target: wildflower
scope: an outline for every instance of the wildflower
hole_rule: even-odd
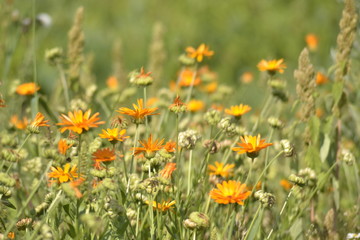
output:
[[[241,184],[241,182],[233,181],[234,180],[230,180],[228,181],[224,181],[220,184],[217,184],[217,189],[213,189],[210,193],[210,197],[215,200],[215,202],[222,204],[236,203],[240,205],[244,205],[243,201],[247,199],[250,195],[252,191],[247,191],[246,184]]]
[[[306,43],[308,47],[311,51],[313,51],[317,50],[318,44],[318,37],[314,34],[307,34],[305,38]]]
[[[35,117],[33,121],[31,122],[27,128],[30,133],[39,133],[39,127],[42,126],[50,126],[47,123],[50,121],[48,120],[44,120],[45,117],[44,116],[42,113],[38,112]]]
[[[71,187],[75,194],[76,198],[81,198],[83,195],[78,188],[84,181],[84,179],[80,178],[76,180],[69,183],[70,188]]]
[[[258,155],[258,153],[260,150],[272,145],[272,143],[265,143],[265,139],[260,139],[260,134],[257,136],[248,136],[240,137],[241,143],[238,142],[237,145],[240,147],[236,147],[232,148],[233,151],[237,151],[238,155],[239,154],[247,153],[248,157],[252,158],[256,158]]]
[[[126,115],[131,116],[136,124],[140,124],[144,122],[144,120],[145,116],[152,115],[158,115],[158,113],[153,113],[159,108],[144,108],[143,105],[143,99],[138,99],[137,101],[138,105],[134,104],[133,103],[134,110],[127,108],[123,107],[116,111],[118,112]]]
[[[325,84],[329,81],[328,77],[320,72],[319,71],[316,75],[316,83],[317,85],[321,85]]]
[[[64,114],[61,115],[60,118],[62,122],[56,124],[59,125],[66,125],[60,129],[61,133],[62,133],[67,130],[75,132],[79,134],[83,133],[84,130],[88,132],[89,128],[98,127],[99,124],[103,124],[106,122],[102,121],[97,121],[101,119],[98,117],[99,113],[95,113],[94,115],[90,117],[91,113],[91,108],[84,113],[83,114],[82,110],[78,110],[73,112],[68,112],[68,117]]]
[[[268,61],[264,60],[261,60],[257,66],[260,71],[268,71],[269,74],[272,75],[276,73],[277,70],[279,73],[283,73],[285,68],[286,68],[286,65],[284,64],[283,63],[284,60],[282,59],[276,60],[277,59]]]
[[[117,78],[115,76],[111,76],[106,80],[106,84],[108,88],[113,89],[118,89],[119,86]]]
[[[147,141],[143,141],[139,140],[139,143],[144,147],[136,147],[133,149],[131,150],[134,150],[134,155],[137,155],[144,152],[146,158],[150,158],[154,157],[156,152],[164,147],[163,146],[164,139],[160,140],[157,140],[159,139],[153,141],[153,140],[151,133]]]
[[[176,163],[167,163],[164,168],[165,169],[162,169],[159,173],[159,175],[167,179],[170,179],[172,174],[176,169]]]
[[[32,229],[33,225],[33,219],[31,218],[24,218],[20,220],[16,223],[16,226],[19,231],[23,231],[27,229],[27,228]]]
[[[204,44],[202,44],[196,49],[195,49],[192,47],[187,47],[186,50],[187,53],[190,58],[193,58],[197,60],[197,62],[202,62],[204,56],[208,57],[212,57],[210,56],[214,55],[214,51],[210,51],[208,46]]]
[[[15,239],[15,233],[13,232],[9,232],[7,236],[9,239]]]
[[[205,121],[211,125],[216,125],[220,122],[221,118],[221,116],[220,111],[213,109],[211,109],[207,111],[204,116]]]
[[[210,176],[215,175],[219,175],[225,178],[226,178],[232,175],[233,169],[235,166],[235,164],[228,164],[224,165],[224,163],[220,163],[216,161],[215,164],[215,166],[210,164],[209,163],[208,168],[210,171]]]
[[[149,98],[146,103],[147,106],[152,106],[159,102],[159,98],[155,97],[151,97],[153,98]]]
[[[253,74],[250,72],[244,72],[241,76],[240,80],[242,81],[240,82],[247,84],[252,82],[254,78]]]
[[[13,115],[10,120],[10,123],[18,129],[23,130],[27,128],[28,122],[27,118],[25,117],[24,116],[23,120],[17,119],[19,118],[15,115]]]
[[[293,186],[293,184],[287,180],[286,179],[282,179],[280,182],[280,185],[286,190],[290,190]]]
[[[255,189],[257,190],[260,190],[262,187],[262,181],[260,181],[255,185]],[[248,186],[247,188],[248,190],[252,190],[254,186]]]
[[[108,163],[115,160],[116,159],[115,152],[114,150],[110,150],[109,148],[105,148],[103,149],[99,149],[94,153],[93,154],[93,159],[95,163],[95,165],[94,163],[95,168],[99,169],[101,168],[100,165],[101,162],[106,163]]]
[[[284,127],[284,122],[283,122],[279,119],[275,117],[272,116],[267,119],[267,120],[270,126],[275,129],[280,129]]]
[[[55,66],[58,64],[60,64],[62,61],[64,56],[63,49],[58,47],[54,47],[56,48],[48,49],[46,50],[45,55],[45,59],[50,65]]]
[[[274,195],[270,193],[259,190],[254,195],[255,199],[258,199],[263,206],[271,208],[275,203],[276,199]]]
[[[218,104],[212,104],[211,107],[213,109],[219,111],[217,112],[222,112],[224,108],[222,105]]]
[[[181,101],[180,96],[177,96],[174,100],[173,102],[174,103],[169,106],[169,110],[177,114],[180,113],[185,112],[187,109],[187,105]]]
[[[194,148],[196,143],[201,137],[202,136],[198,135],[197,131],[193,130],[186,130],[188,131],[181,132],[179,133],[178,138],[178,143],[180,147],[190,150]]]
[[[289,181],[296,185],[297,185],[301,187],[305,186],[306,184],[306,182],[304,178],[302,177],[300,177],[294,174],[291,174],[288,179],[289,179]]]
[[[218,83],[214,81],[215,82],[212,82],[206,85],[203,89],[205,92],[210,94],[215,92],[216,91],[218,87]]]
[[[188,104],[187,105],[187,109],[192,112],[196,112],[201,110],[204,109],[204,102],[200,100],[197,100],[193,99],[195,100],[190,100]]]
[[[65,164],[64,168],[59,167],[55,168],[56,167],[51,167],[52,172],[48,173],[48,177],[58,179],[56,180],[51,180],[51,182],[63,183],[71,181],[75,181],[73,180],[80,177],[79,176],[77,172],[77,166],[75,165],[71,166],[68,162],[67,164]]]
[[[163,212],[165,212],[174,208],[174,206],[172,206],[176,204],[176,202],[175,200],[169,201],[171,200],[166,201],[162,201],[162,203],[161,203],[154,201],[153,200],[151,204],[148,200],[144,202],[149,206],[151,205],[153,206],[153,210],[157,210]]]
[[[118,128],[114,128],[112,129],[108,128],[107,130],[102,129],[102,134],[99,134],[100,137],[104,139],[108,139],[108,141],[114,144],[119,141],[119,142],[123,142],[126,138],[129,138],[129,136],[124,136],[126,133],[126,129],[119,130]]]
[[[230,115],[237,117],[235,118],[239,118],[243,115],[248,112],[252,109],[250,106],[242,104],[238,105],[229,107],[231,108],[229,109],[225,109],[225,113],[229,114]]]
[[[58,151],[61,153],[59,154],[66,155],[66,153],[69,148],[73,146],[73,144],[67,144],[67,141],[65,139],[61,139],[60,141],[59,139],[58,146]]]
[[[294,147],[288,139],[282,139],[280,142],[282,148],[286,157],[291,157],[293,156],[295,151],[294,152]]]
[[[16,89],[16,93],[20,95],[32,95],[40,89],[40,87],[35,84],[37,83],[29,82],[31,83],[26,83],[19,85]]]
[[[352,165],[357,161],[354,160],[356,160],[354,155],[352,154],[350,150],[346,149],[342,149],[340,155],[340,160],[344,161],[347,165],[351,166]]]
[[[142,67],[140,71],[140,73],[136,71],[134,71],[131,73],[130,74],[130,82],[133,83],[138,86],[147,86],[152,84],[153,82],[153,77],[151,76],[151,72],[145,73],[145,71],[143,67]]]
[[[185,227],[192,230],[195,229],[199,230],[208,228],[210,225],[210,221],[209,217],[205,214],[200,212],[192,212],[189,216],[189,218],[185,220],[184,221],[183,223]]]
[[[176,142],[170,141],[169,141],[162,147],[168,152],[175,152],[176,150]]]
[[[192,85],[193,86],[198,86],[201,82],[201,80],[195,72],[189,69],[184,69],[186,70],[181,71],[179,78],[180,79],[179,84],[180,87],[188,87]]]

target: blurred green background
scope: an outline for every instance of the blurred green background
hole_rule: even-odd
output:
[[[40,82],[56,80],[57,76],[56,71],[44,61],[44,51],[57,46],[67,48],[67,34],[72,24],[75,12],[79,6],[83,6],[85,10],[84,28],[86,41],[86,53],[91,53],[95,56],[94,63],[94,72],[98,82],[103,82],[112,72],[112,50],[114,42],[121,39],[123,48],[123,61],[126,72],[147,65],[149,48],[151,42],[153,27],[156,22],[162,22],[165,28],[165,47],[167,54],[162,81],[164,85],[176,77],[176,73],[180,67],[177,59],[187,46],[197,47],[200,43],[207,43],[216,55],[210,60],[206,61],[213,69],[219,73],[219,82],[239,84],[239,76],[246,71],[251,71],[257,74],[256,64],[262,59],[284,58],[288,68],[284,74],[285,78],[293,79],[293,71],[297,65],[297,59],[300,52],[306,45],[304,38],[309,33],[315,33],[319,38],[319,48],[312,56],[313,63],[327,69],[332,63],[329,52],[336,46],[336,37],[339,28],[338,24],[343,6],[342,1],[306,0],[267,0],[263,1],[243,0],[229,0],[225,1],[211,0],[193,0],[171,1],[149,0],[144,1],[136,0],[105,0],[101,1],[89,0],[85,1],[63,0],[6,0],[1,5],[1,18],[10,18],[14,9],[18,9],[20,19],[32,16],[34,2],[36,14],[43,13],[49,14],[52,19],[52,25],[47,28],[39,28],[36,33],[37,45],[37,69]],[[21,37],[15,51],[15,55],[8,76],[10,78],[18,78],[18,61],[24,61],[32,57],[24,58],[24,52],[31,47],[31,30],[28,37]],[[13,45],[16,31],[7,27],[2,38],[2,50],[9,51]],[[5,11],[11,5],[12,11]],[[31,69],[31,63],[26,65]],[[14,32],[14,36],[8,35]]]

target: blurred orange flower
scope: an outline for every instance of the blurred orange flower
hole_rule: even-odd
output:
[[[153,208],[153,210],[157,210],[163,212],[165,212],[174,208],[173,204],[174,206],[176,203],[176,201],[174,200],[170,201],[170,200],[166,201],[162,201],[161,203],[155,202],[157,201],[152,201],[152,203],[148,201],[144,202],[148,205],[152,206]]]
[[[28,122],[27,118],[25,117],[24,116],[23,120],[17,119],[19,118],[15,115],[13,115],[10,120],[10,123],[18,129],[23,130],[27,128]]]
[[[30,124],[31,128],[32,127],[49,126],[51,125],[46,124],[50,121],[48,120],[44,120],[45,118],[43,114],[39,112],[38,112],[35,117],[34,119]]]
[[[247,84],[252,82],[254,78],[253,73],[249,72],[245,72],[241,75],[241,79],[240,77],[241,82]]]
[[[319,71],[316,75],[316,83],[317,85],[321,85],[325,84],[329,81],[328,77],[320,72]]]
[[[115,76],[111,76],[107,79],[106,84],[110,89],[118,89],[119,86],[117,78]]]
[[[223,177],[226,178],[232,175],[233,169],[235,166],[235,164],[228,164],[224,165],[224,163],[220,163],[216,161],[215,164],[215,166],[210,164],[209,163],[208,168],[210,171],[210,176],[214,175],[218,175]]]
[[[58,146],[58,151],[61,153],[59,154],[66,155],[66,153],[69,148],[73,146],[73,144],[67,144],[67,141],[65,139],[61,139],[60,141],[59,139]]]
[[[240,117],[248,112],[252,109],[249,105],[239,104],[241,105],[231,106],[230,109],[225,109],[225,113],[226,113],[233,116],[238,117]]]
[[[159,102],[159,98],[155,97],[151,97],[153,98],[150,98],[147,100],[146,105],[151,107],[152,106],[156,103]]]
[[[311,51],[313,51],[317,50],[318,44],[318,37],[314,34],[310,34],[312,33],[308,34],[307,34],[305,38],[306,43],[308,47]]]
[[[205,105],[203,101],[199,100],[197,100],[193,99],[195,100],[190,100],[187,105],[187,109],[192,112],[196,112],[201,110],[204,109]]]
[[[139,143],[143,146],[141,147],[137,147],[130,149],[133,150],[134,150],[134,155],[139,155],[137,154],[145,153],[145,157],[148,158],[152,158],[158,150],[162,149],[164,146],[162,145],[164,141],[164,139],[160,140],[153,140],[152,134],[151,133],[147,141],[141,140],[139,140]]]
[[[279,73],[283,73],[285,68],[286,68],[286,66],[283,62],[285,61],[282,59],[278,59],[280,60],[269,60],[271,61],[262,60],[259,62],[257,66],[260,71],[267,71],[268,73],[273,75],[274,74],[275,74],[277,70]]]
[[[208,46],[204,44],[202,44],[196,49],[192,47],[187,47],[186,50],[187,53],[190,58],[193,58],[197,60],[197,62],[202,62],[204,56],[209,57],[213,56],[214,55],[214,51],[210,51]]]
[[[78,110],[73,112],[68,112],[68,117],[64,114],[61,115],[60,118],[62,122],[56,124],[59,125],[64,125],[64,127],[61,127],[60,132],[62,133],[67,130],[75,132],[79,134],[82,134],[84,130],[87,131],[91,128],[99,127],[98,126],[99,124],[103,124],[106,122],[102,121],[97,121],[101,119],[98,117],[99,113],[95,113],[94,115],[90,117],[91,113],[91,108],[84,113],[83,114],[82,110]]]
[[[287,180],[286,179],[282,179],[280,182],[280,185],[286,190],[290,190],[293,186],[293,184]]]
[[[16,93],[20,95],[32,95],[40,89],[40,87],[35,84],[37,83],[29,82],[31,83],[26,83],[19,85],[16,89]]]
[[[172,175],[172,174],[176,169],[176,163],[167,163],[165,167],[159,172],[159,175],[167,179],[170,179]]]
[[[103,148],[105,149],[99,149],[95,152],[92,154],[95,165],[94,163],[95,168],[99,169],[101,168],[100,164],[102,163],[100,162],[106,163],[104,164],[114,161],[116,158],[115,151],[108,148]]]
[[[212,82],[206,85],[202,88],[204,92],[209,93],[209,94],[213,93],[217,90],[218,86],[218,83],[215,81]]]
[[[215,200],[215,202],[222,204],[236,203],[240,205],[244,205],[244,200],[245,200],[250,196],[251,192],[252,191],[247,191],[247,189],[246,184],[241,184],[241,182],[233,181],[234,180],[230,180],[228,181],[224,181],[220,184],[221,183],[217,184],[217,189],[215,189],[211,190],[210,194],[209,194],[211,198]]]
[[[67,164],[65,164],[64,168],[59,167],[55,168],[56,167],[51,167],[52,172],[48,173],[48,177],[58,179],[56,180],[49,180],[52,182],[62,183],[71,181],[75,181],[73,180],[80,177],[79,176],[77,172],[77,166],[75,165],[71,166],[68,162]]]
[[[195,72],[189,69],[184,69],[184,70],[180,72],[179,80],[180,78],[179,85],[181,87],[189,87],[193,82],[193,86],[196,86],[200,84],[201,83],[201,79],[197,76],[199,75],[197,73],[196,76],[194,76]]]
[[[175,152],[176,150],[176,142],[170,141],[169,141],[162,147],[168,152]]]

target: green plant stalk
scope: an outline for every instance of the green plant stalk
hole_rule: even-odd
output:
[[[191,187],[191,180],[192,166],[193,150],[190,150],[189,157],[189,161],[188,176],[188,181],[187,196],[189,196]]]
[[[262,209],[262,205],[260,204],[256,212],[254,217],[253,218],[249,228],[248,229],[246,234],[244,240],[247,240],[249,236],[249,234],[251,230],[254,225],[255,221],[257,218],[259,214],[261,209]]]
[[[175,134],[176,140],[176,157],[175,162],[178,162],[179,158],[178,144],[179,138],[178,140],[179,136],[178,138],[179,132],[179,114],[176,114],[176,123],[175,121],[176,127],[176,136]]]
[[[147,104],[147,88],[146,85],[143,89],[144,101],[144,106],[148,105]],[[146,130],[147,134],[148,134],[150,130],[149,127],[148,122],[148,118],[149,117],[145,116],[145,122]]]
[[[192,77],[191,85],[190,85],[186,99],[186,103],[188,103],[191,97],[191,96],[193,89],[193,85],[195,81],[197,73],[198,66],[197,62],[195,65],[195,69]]]
[[[135,136],[133,145],[133,149],[130,165],[130,173],[132,173],[133,169],[134,161],[135,147],[136,149],[138,138],[137,140],[138,136],[138,126],[140,125],[136,124]]]
[[[56,66],[58,70],[60,77],[60,79],[62,86],[64,94],[66,110],[68,111],[70,108],[70,99],[68,89],[67,81],[65,75],[64,70],[60,64],[58,63],[57,62]]]
[[[29,138],[32,134],[30,132],[26,137],[21,145],[17,151],[16,150],[17,154],[18,154],[22,148],[23,148],[25,144],[28,140]],[[8,168],[6,172],[6,174],[8,174],[14,163],[12,162]],[[2,169],[3,165],[2,167],[0,169]],[[4,164],[4,161],[3,162]]]
[[[79,134],[78,141],[78,146],[79,144],[78,149],[78,173],[80,177],[81,175],[81,146],[82,144],[81,139],[82,137],[81,136],[83,135]]]
[[[265,167],[267,166],[268,162],[269,153],[270,149],[269,151],[270,148],[266,148],[265,155]],[[268,139],[269,142],[271,142],[273,136],[274,130],[274,128],[271,128],[270,135]],[[267,178],[265,177],[262,185],[262,190],[264,190]],[[265,172],[265,176],[266,176],[267,172],[266,170]],[[257,184],[257,183],[258,182],[254,183]]]

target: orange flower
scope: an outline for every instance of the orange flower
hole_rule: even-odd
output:
[[[16,89],[16,93],[20,95],[32,95],[40,89],[41,88],[34,83],[32,82],[28,83],[26,83],[19,85]]]
[[[244,72],[241,76],[241,82],[247,84],[252,82],[254,78],[253,74],[250,72]]]
[[[210,194],[209,194],[211,198],[215,200],[215,202],[222,204],[236,203],[240,205],[244,205],[243,201],[247,199],[250,195],[252,191],[247,191],[246,184],[241,184],[241,182],[233,181],[234,180],[231,180],[227,181],[223,181],[221,184],[217,184],[217,189],[215,189],[211,190]]]
[[[282,179],[280,182],[280,185],[286,190],[290,190],[293,186],[293,184],[287,180],[286,179]]]
[[[144,67],[141,67],[140,72],[136,77],[137,78],[145,77],[149,77],[150,76],[152,72],[145,73]]]
[[[216,166],[208,164],[208,168],[210,171],[210,176],[215,175],[221,176],[225,178],[230,177],[228,176],[232,175],[233,169],[235,166],[235,164],[226,164],[224,167],[224,163],[220,163],[216,161],[215,164],[215,165]]]
[[[118,89],[119,86],[117,78],[115,76],[111,76],[107,79],[106,84],[110,89]]]
[[[256,191],[257,190],[260,190],[262,186],[262,182],[260,180],[255,186]],[[253,186],[248,186],[247,188],[248,190],[252,190]]]
[[[30,124],[31,127],[50,126],[47,123],[50,121],[48,120],[44,120],[45,117],[44,116],[42,113],[38,112],[35,117],[33,121]]]
[[[252,108],[250,106],[242,104],[238,105],[229,107],[231,108],[229,109],[225,109],[225,113],[226,113],[233,116],[238,117],[240,117],[251,110]]]
[[[213,104],[212,103],[211,108],[220,112],[222,112],[224,108],[222,105],[218,104]]]
[[[17,116],[15,115],[13,115],[10,120],[10,123],[16,127],[18,129],[23,130],[27,128],[28,122],[27,118],[25,117],[24,116],[23,120],[19,120]]]
[[[138,105],[134,104],[133,103],[134,110],[127,108],[123,107],[116,111],[118,112],[126,115],[131,116],[136,124],[140,124],[144,122],[144,120],[145,116],[152,115],[158,115],[158,113],[153,113],[159,108],[144,108],[143,105],[143,99],[138,99],[137,101]]]
[[[282,59],[278,59],[280,60],[273,60],[267,61],[265,60],[261,60],[257,66],[260,71],[268,71],[268,73],[272,75],[276,73],[277,70],[279,73],[283,73],[285,68],[286,68],[286,65],[284,64],[283,63],[284,60]]]
[[[202,62],[204,56],[209,57],[213,56],[214,55],[214,51],[210,51],[208,46],[204,44],[202,44],[196,49],[192,47],[187,47],[186,50],[187,53],[190,58],[193,58],[197,60],[197,62]]]
[[[105,163],[105,164],[115,160],[116,158],[115,151],[108,148],[103,148],[105,149],[99,149],[94,153],[93,154],[93,159],[95,163],[95,165],[94,163],[95,168],[99,169],[101,168],[100,166],[101,162]]]
[[[316,83],[317,85],[321,85],[325,84],[329,81],[328,77],[320,72],[318,72],[316,76]]]
[[[180,96],[178,96],[174,99],[173,104],[172,103],[169,107],[169,109],[176,107],[181,107],[185,105],[187,105],[181,101]]]
[[[75,194],[76,198],[81,198],[83,195],[78,188],[84,181],[84,179],[82,178],[78,178],[80,179],[76,179],[76,180],[69,183],[70,188],[71,187]]]
[[[157,210],[163,212],[165,212],[174,208],[173,204],[174,206],[176,203],[176,201],[174,200],[170,201],[170,200],[167,201],[162,201],[162,203],[157,203],[159,202],[154,201],[151,203],[148,201],[144,202],[148,205],[152,205],[153,209],[153,210]]]
[[[59,154],[66,155],[67,150],[74,145],[72,144],[68,145],[65,139],[61,139],[60,141],[59,139],[58,146],[58,151],[61,153]]]
[[[90,117],[91,113],[91,108],[84,113],[80,110],[75,111],[72,113],[73,112],[68,112],[68,117],[64,114],[61,115],[60,118],[62,122],[56,124],[59,125],[66,125],[60,129],[61,134],[62,133],[67,130],[75,132],[79,134],[81,134],[84,130],[87,131],[91,128],[98,127],[99,124],[103,124],[106,122],[102,121],[96,122],[101,119],[99,118],[98,117],[99,113],[95,113],[94,115]]]
[[[205,92],[210,94],[215,92],[216,91],[218,87],[218,83],[215,81],[213,82],[212,82],[203,87],[203,91],[205,91]]]
[[[169,141],[162,147],[168,152],[175,152],[176,150],[176,142],[170,141]]]
[[[5,101],[0,93],[0,107],[6,107]]]
[[[199,100],[191,100],[187,105],[187,109],[192,112],[196,112],[201,110],[204,109],[205,106],[203,101]]]
[[[318,45],[318,37],[314,34],[307,34],[305,38],[305,40],[309,49],[312,51],[315,51],[317,49]]]
[[[108,139],[111,143],[115,143],[119,141],[122,142],[127,138],[129,138],[129,136],[124,136],[126,133],[126,129],[123,129],[119,131],[119,129],[117,128],[109,129],[109,128],[106,130],[102,129],[102,134],[99,134],[100,137],[104,139]]]
[[[192,85],[195,86],[199,85],[201,83],[201,79],[197,76],[199,75],[197,73],[196,76],[194,76],[195,72],[189,69],[183,69],[185,70],[181,71],[179,78],[180,79],[179,84],[179,86],[184,87],[188,87]]]
[[[79,176],[77,172],[77,166],[75,165],[71,166],[68,162],[67,164],[65,164],[64,168],[59,167],[55,168],[56,167],[51,167],[52,172],[48,173],[48,177],[58,179],[56,180],[51,180],[51,182],[63,183],[71,181],[75,181],[73,180],[80,177]]]
[[[265,139],[261,139],[260,134],[257,136],[248,136],[240,137],[242,143],[237,142],[239,143],[236,144],[240,147],[236,147],[232,148],[233,151],[237,151],[238,155],[239,154],[247,153],[248,157],[253,158],[257,157],[260,150],[272,145],[272,143],[265,143]]]
[[[15,233],[13,232],[9,232],[7,236],[9,239],[15,239]]]
[[[163,146],[164,139],[160,140],[157,140],[159,139],[153,141],[153,140],[151,133],[147,141],[145,141],[139,140],[139,143],[144,147],[136,147],[131,149],[134,150],[134,155],[137,155],[144,152],[146,158],[150,158],[154,157],[156,152],[164,147]]]
[[[149,98],[146,103],[147,106],[152,106],[156,103],[159,102],[159,98],[155,97],[151,97],[153,98]]]
[[[176,169],[176,163],[167,163],[165,167],[159,172],[159,175],[167,179],[170,179],[172,175],[172,174]]]

